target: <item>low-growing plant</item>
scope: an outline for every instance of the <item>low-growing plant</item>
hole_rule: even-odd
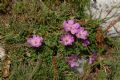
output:
[[[85,12],[85,8],[89,6],[89,0],[71,0],[73,1],[65,0],[16,0],[12,2],[12,7],[10,15],[9,13],[4,16],[0,17],[0,40],[5,46],[7,56],[6,57],[2,64],[3,68],[1,75],[3,79],[15,80],[19,79],[20,80],[71,80],[86,80],[90,79],[103,80],[109,79],[107,78],[111,75],[113,75],[108,71],[113,69],[109,68],[109,65],[110,67],[109,61],[104,58],[107,58],[106,54],[110,53],[109,49],[113,48],[113,45],[111,40],[112,39],[105,36],[104,33],[99,25],[102,21],[98,19],[99,20],[92,20],[90,16],[88,16]],[[6,69],[6,66],[10,66],[8,67]]]

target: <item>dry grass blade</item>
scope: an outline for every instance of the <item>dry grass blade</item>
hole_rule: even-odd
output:
[[[96,36],[96,40],[98,47],[103,47],[104,37],[102,30],[102,29],[103,28],[99,27],[98,26]]]
[[[111,21],[111,22],[107,27],[106,31],[108,32],[111,27],[115,25],[119,20],[120,22],[120,16],[118,16],[116,20]]]
[[[58,77],[57,65],[56,56],[53,56],[52,63],[53,64],[54,76],[53,80],[58,80],[58,79],[57,75]]]
[[[79,20],[78,22],[82,25],[88,24],[87,23],[87,21],[89,20]]]

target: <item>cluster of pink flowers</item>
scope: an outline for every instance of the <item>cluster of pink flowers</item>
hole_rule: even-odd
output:
[[[88,36],[88,32],[82,27],[81,26],[78,22],[77,24],[74,20],[66,20],[68,21],[64,21],[63,25],[64,29],[67,33],[66,34],[61,36],[60,41],[62,44],[66,46],[71,45],[75,42],[75,35],[76,37],[76,38],[81,39],[81,40],[83,44],[83,46],[86,46],[90,44],[90,43],[87,38]],[[43,38],[37,35],[33,35],[33,36],[27,39],[28,44],[32,46],[33,47],[40,47],[42,45],[43,39]]]
[[[34,35],[30,37],[27,39],[27,42],[30,46],[35,47],[37,48],[41,46],[43,41],[43,38],[37,35]]]
[[[83,44],[83,46],[86,46],[90,44],[90,43],[87,38],[88,36],[88,32],[82,27],[81,26],[79,23],[75,23],[75,21],[73,20],[67,20],[69,21],[64,21],[63,25],[64,29],[67,33],[68,34],[66,34],[61,37],[61,41],[60,41],[63,45],[68,46],[68,45],[72,45],[73,41],[74,43],[75,41],[73,36],[76,36],[79,40],[80,38]]]
[[[74,23],[74,20],[67,20],[69,21],[64,21],[63,26],[65,31],[67,32],[71,32],[71,34],[76,34],[77,33],[79,28],[80,28],[80,24],[78,23]]]

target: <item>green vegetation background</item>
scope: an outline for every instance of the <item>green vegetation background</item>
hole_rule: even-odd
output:
[[[62,25],[63,21],[72,18],[74,18],[78,20],[89,20],[89,24],[85,25],[90,27],[87,27],[90,32],[94,32],[94,27],[95,29],[96,25],[100,24],[99,20],[97,21],[91,20],[91,16],[88,16],[85,12],[85,8],[89,8],[89,0],[0,0],[0,42],[4,44],[8,56],[11,61],[10,74],[8,78],[10,80],[52,80],[53,78],[53,73],[52,56],[54,52],[52,48],[55,46],[60,49],[57,53],[58,76],[58,80],[80,80],[79,75],[77,75],[72,71],[70,69],[66,64],[63,56],[69,54],[70,53],[79,53],[79,48],[84,49],[81,47],[79,47],[74,50],[70,49],[66,52],[68,53],[66,54],[65,48],[58,44],[59,38],[62,33]],[[112,62],[108,60],[107,64],[111,65],[112,69],[112,73],[109,77],[110,80],[119,80],[120,71],[120,67],[119,61],[120,61],[119,57],[120,45],[120,40],[113,40],[115,45],[115,52],[113,52],[116,57],[117,54],[117,60],[116,60]],[[26,40],[31,34],[37,34],[43,36],[45,43],[48,46],[42,46],[42,48],[37,51],[33,48],[27,47]],[[95,41],[95,33],[90,36],[92,41]],[[98,79],[102,80],[106,80],[106,78],[103,79],[103,77]],[[93,44],[92,49],[96,49],[94,45]]]

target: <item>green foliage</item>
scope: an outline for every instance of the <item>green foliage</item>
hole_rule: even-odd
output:
[[[98,75],[98,79],[99,78],[98,80],[108,80],[106,78],[106,73],[105,72],[101,70]]]
[[[53,54],[57,53],[56,58],[57,56],[57,58],[58,80],[79,80],[79,75],[76,75],[68,66],[65,61],[65,56],[69,55],[70,54],[80,54],[87,55],[92,51],[97,51],[98,49],[96,46],[96,37],[95,39],[96,31],[96,27],[102,22],[99,20],[91,20],[88,15],[85,14],[85,8],[90,5],[89,4],[89,0],[15,0],[12,6],[11,14],[7,14],[7,18],[4,22],[2,18],[1,17],[0,24],[0,41],[5,43],[4,44],[6,45],[6,49],[11,60],[12,61],[10,71],[11,71],[9,76],[8,79],[11,80],[52,80],[54,75],[53,66],[52,62]],[[84,27],[88,30],[90,35],[89,36],[90,43],[91,43],[89,47],[89,51],[87,47],[83,47],[81,41],[77,40],[72,46],[68,47],[63,46],[60,42],[60,37],[63,33],[64,34],[62,25],[64,20],[71,19],[71,18],[75,18],[77,22],[77,20],[84,19],[82,20],[88,19],[88,20],[87,24],[81,25]],[[26,40],[31,34],[36,34],[41,36],[44,38],[44,42],[42,46],[38,49],[35,49],[30,47],[26,44]],[[3,2],[1,3],[0,4],[0,12],[5,10],[5,5],[9,3]],[[101,70],[100,74],[99,72],[99,77],[103,77],[100,79],[102,80],[106,77],[104,71]],[[106,43],[110,44],[109,40],[107,40],[108,42]],[[115,76],[117,75],[113,75],[111,76]]]

